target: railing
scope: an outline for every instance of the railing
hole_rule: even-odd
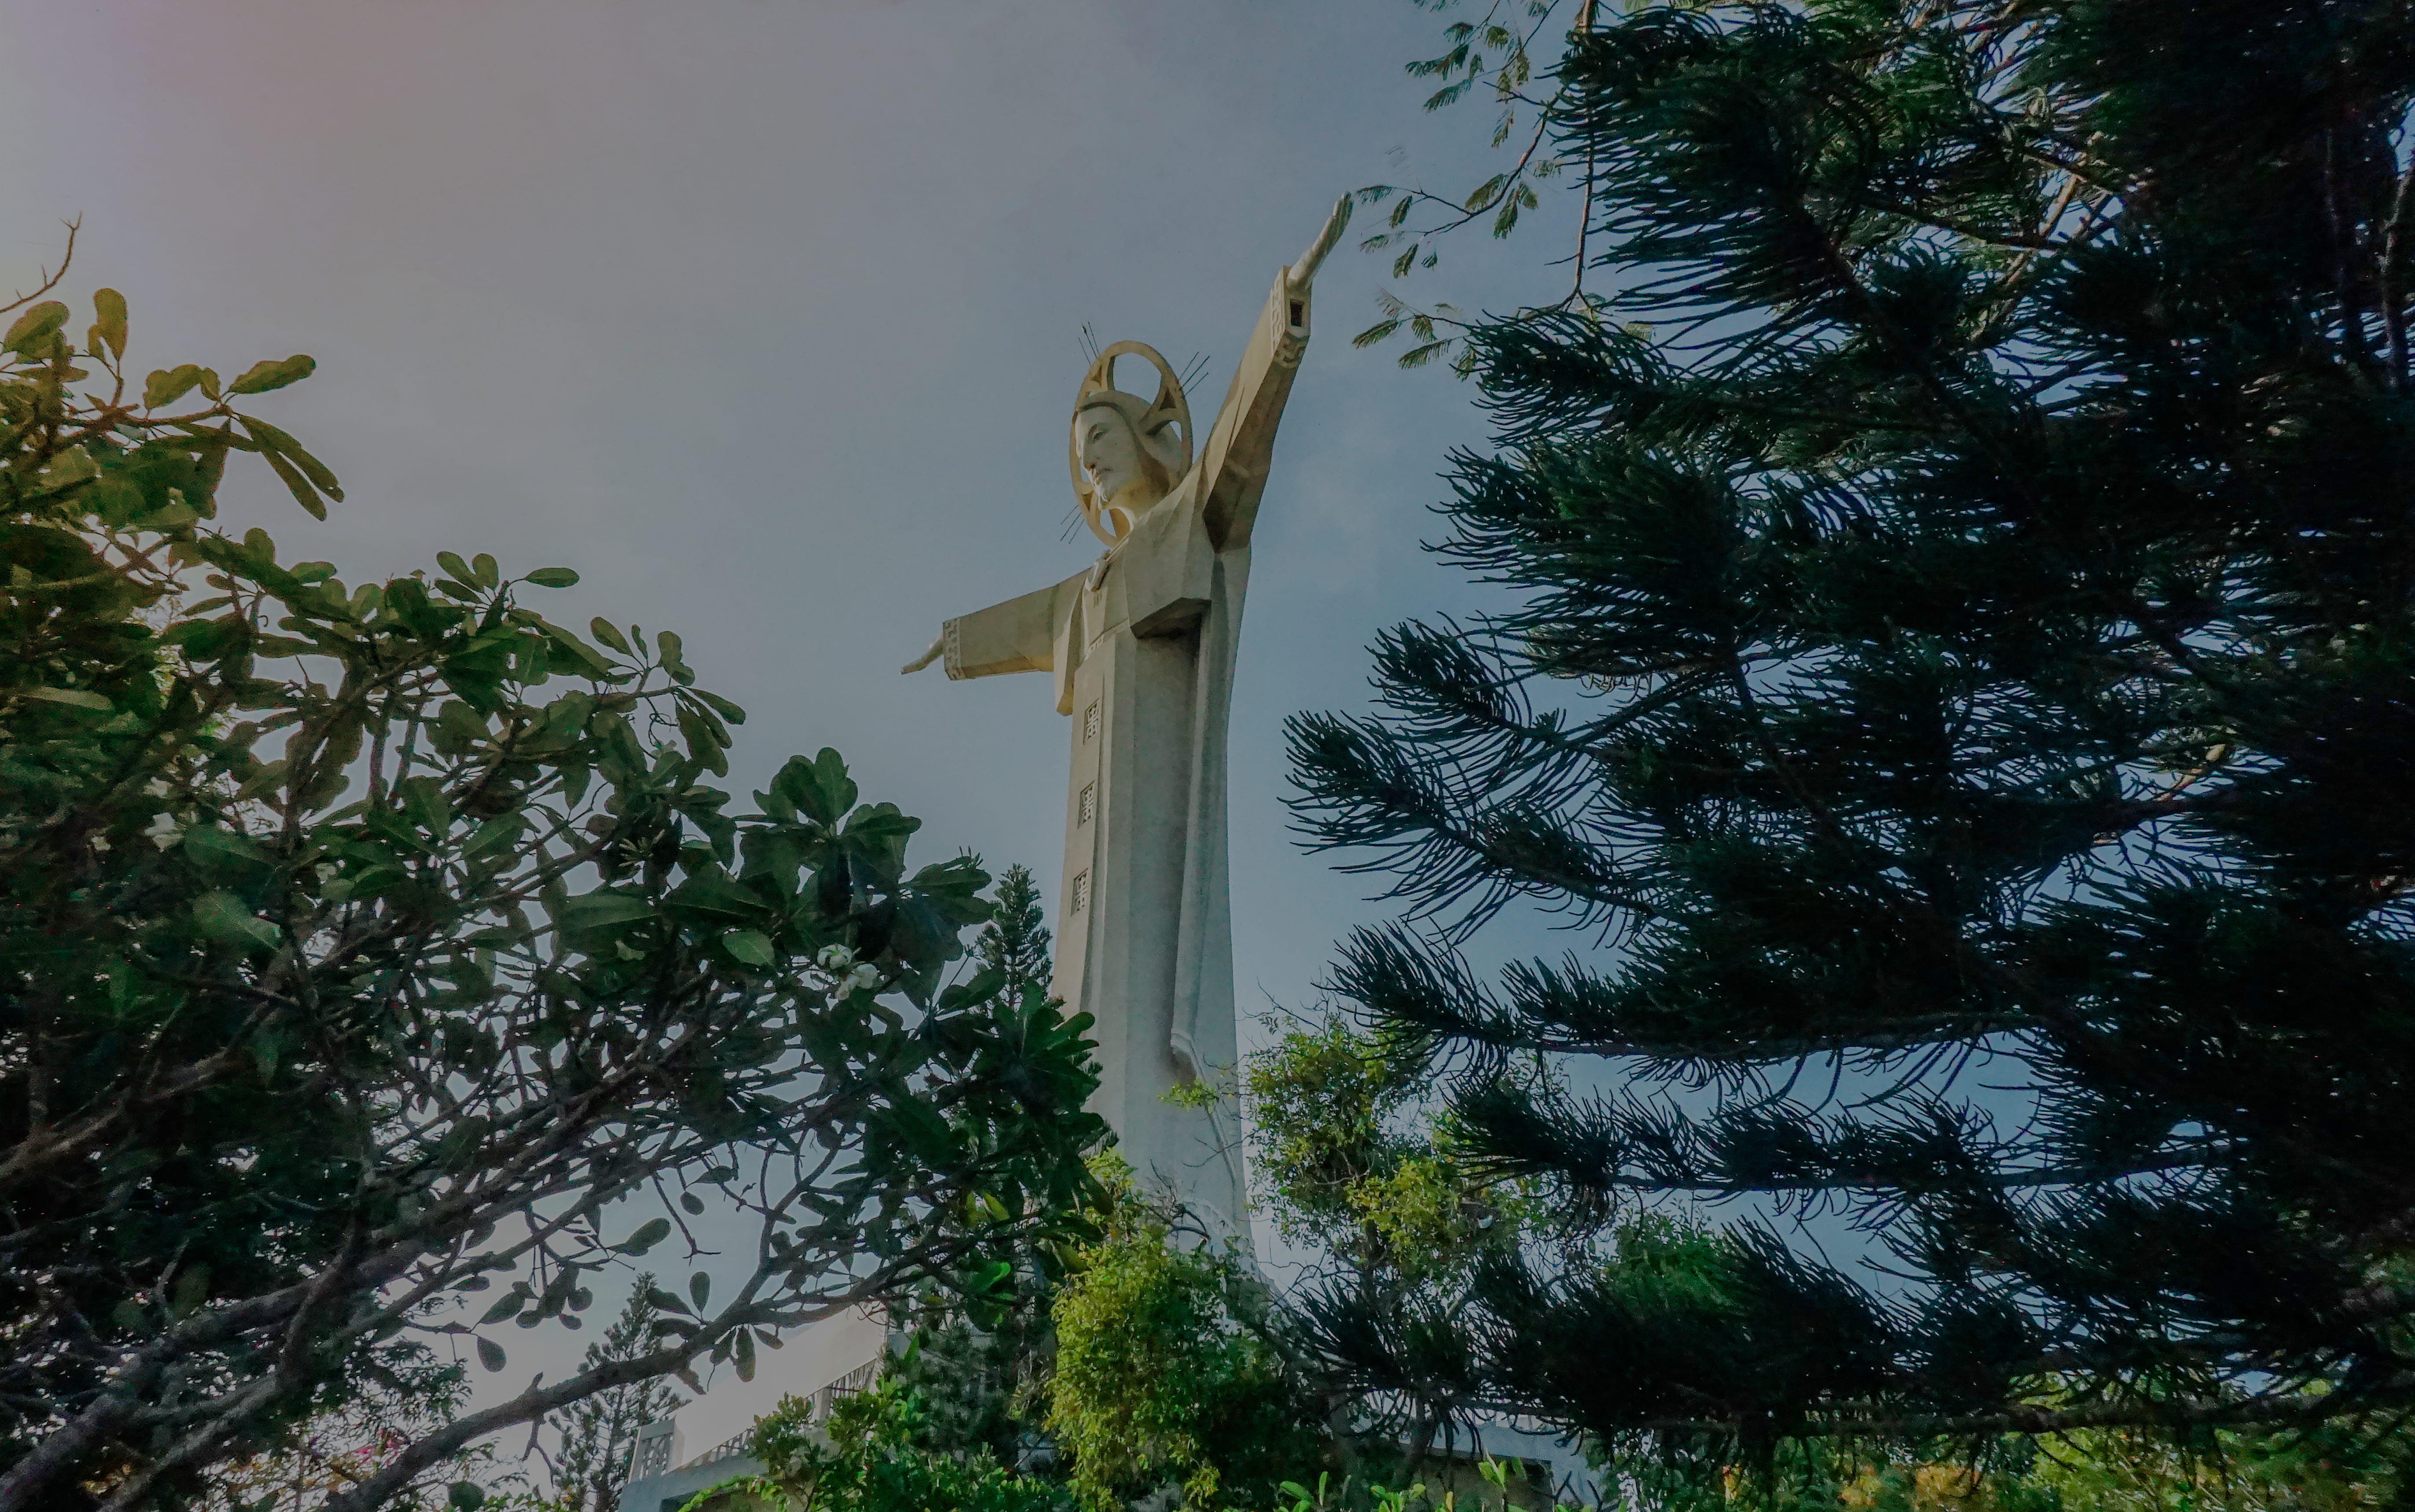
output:
[[[813,1394],[814,1416],[817,1421],[826,1421],[838,1401],[870,1389],[877,1379],[879,1362],[876,1359],[856,1367]]]
[[[665,1418],[641,1429],[631,1455],[630,1478],[633,1482],[671,1473],[674,1451],[673,1424]],[[838,1401],[871,1389],[878,1377],[880,1361],[875,1358],[853,1369],[812,1393],[813,1418],[825,1423]],[[681,1469],[708,1466],[746,1456],[753,1431],[750,1428],[679,1465]]]
[[[640,1430],[633,1450],[630,1476],[631,1481],[646,1479],[667,1474],[672,1467],[674,1428],[668,1420],[661,1420]]]
[[[751,1428],[687,1461],[685,1468],[708,1465],[746,1455],[753,1431]]]

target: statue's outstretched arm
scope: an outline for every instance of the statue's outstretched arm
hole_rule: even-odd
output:
[[[908,675],[944,657],[949,677],[962,679],[1025,671],[1053,671],[1057,633],[1072,611],[1085,575],[1077,574],[1063,582],[944,622],[941,636],[916,660],[900,669]]]
[[[1298,260],[1281,272],[1244,351],[1200,457],[1201,480],[1199,493],[1210,536],[1220,550],[1245,544],[1250,536],[1271,457],[1275,434],[1309,336],[1311,284],[1321,263],[1339,240],[1350,217],[1352,200],[1347,195],[1338,201],[1318,234]]]

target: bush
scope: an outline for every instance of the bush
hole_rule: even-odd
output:
[[[781,1508],[813,1508],[817,1512],[1071,1512],[1072,1503],[1061,1486],[1008,1470],[983,1448],[955,1455],[923,1447],[924,1407],[917,1392],[886,1379],[868,1391],[840,1400],[823,1428],[813,1424],[811,1400],[789,1396],[757,1424],[748,1451],[767,1467],[763,1475],[733,1482],[715,1492],[737,1491]]]

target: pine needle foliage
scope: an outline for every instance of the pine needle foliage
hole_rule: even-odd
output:
[[[629,1478],[638,1431],[648,1424],[669,1415],[685,1402],[660,1376],[631,1381],[592,1395],[557,1417],[553,1425],[560,1433],[560,1450],[553,1462],[554,1505],[560,1512],[617,1512],[621,1490]],[[581,1357],[582,1370],[644,1355],[652,1348],[661,1310],[655,1300],[656,1278],[651,1272],[638,1275],[622,1312]]]
[[[1336,1339],[1371,1382],[1464,1365],[1469,1396],[1612,1438],[1649,1430],[1748,1443],[1825,1433],[1981,1435],[2131,1423],[2178,1428],[2367,1412],[2415,1400],[2415,444],[2408,335],[2415,10],[2367,0],[1811,0],[1601,12],[1560,67],[1566,154],[1592,162],[1590,240],[1620,320],[1573,311],[1481,326],[1471,337],[1499,448],[1455,457],[1442,552],[1515,606],[1477,624],[1402,623],[1374,647],[1378,713],[1300,717],[1289,730],[1306,834],[1389,879],[1405,916],[1343,944],[1334,985],[1451,1068],[1455,1124],[1496,1171],[1546,1183],[1575,1232],[1666,1201],[1741,1205],[1700,1295],[1669,1294],[1652,1265],[1560,1249],[1489,1266],[1456,1336],[1409,1370],[1396,1340]],[[1513,901],[1560,910],[1589,945],[1486,978],[1462,954],[1467,933]],[[1781,1237],[1798,1214],[1842,1215],[1892,1253],[1888,1281]],[[1536,1096],[1506,1073],[1533,1054],[1570,1057],[1569,1091]]]
[[[1046,994],[1053,972],[1051,952],[1052,934],[1044,925],[1039,886],[1029,870],[1017,863],[1007,866],[998,881],[994,914],[976,937],[971,954],[980,966],[999,973],[1002,992],[1018,1002],[1028,988]]]
[[[1050,1308],[1064,1268],[1062,1246],[1037,1245],[1019,1248],[1005,1265],[993,1268],[981,1294],[928,1289],[900,1306],[911,1325],[909,1347],[888,1356],[882,1380],[914,1396],[913,1442],[926,1451],[962,1456],[985,1452],[1005,1465],[1031,1460],[1044,1409],[1044,1383],[1054,1365],[1056,1341]],[[1046,995],[1053,974],[1052,934],[1045,926],[1039,885],[1028,868],[1014,862],[998,875],[994,913],[974,940],[970,954],[980,969],[998,974],[1002,995],[1062,1005]]]

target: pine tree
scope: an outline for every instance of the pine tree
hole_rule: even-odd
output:
[[[555,1505],[568,1512],[616,1512],[622,1488],[627,1483],[638,1432],[647,1424],[669,1415],[684,1403],[664,1378],[658,1376],[611,1387],[582,1400],[554,1420],[562,1443],[554,1462]],[[613,1361],[638,1357],[654,1347],[655,1280],[650,1272],[638,1278],[622,1310],[599,1340],[583,1352],[582,1371]]]
[[[1039,890],[1030,871],[1018,863],[1007,866],[996,887],[996,912],[976,938],[972,955],[980,966],[997,970],[1005,978],[1003,992],[1010,1001],[1020,1000],[1027,988],[1035,986],[1045,992],[1053,972],[1050,951],[1053,936],[1044,926]]]
[[[1344,942],[1336,985],[1450,1070],[1453,1117],[1492,1170],[1545,1182],[1579,1242],[1486,1268],[1468,1311],[1405,1333],[1327,1319],[1325,1347],[1372,1389],[1409,1381],[1616,1438],[1647,1431],[1728,1444],[1827,1433],[1973,1435],[2102,1424],[2290,1421],[2415,1402],[2415,548],[2408,255],[2415,247],[2415,12],[2374,0],[1759,0],[1587,14],[1560,69],[1561,161],[1579,164],[1599,304],[1478,326],[1468,339],[1499,447],[1455,457],[1444,555],[1510,596],[1480,623],[1403,623],[1375,647],[1380,711],[1298,719],[1290,733],[1310,836],[1391,877],[1405,917]],[[1585,944],[1485,978],[1463,954],[1466,934],[1515,901],[1562,912]],[[1671,1203],[1731,1203],[1729,1235],[1673,1257],[1601,1239],[1622,1213]],[[1790,1238],[1792,1214],[1858,1223],[1893,1278]],[[1530,1055],[1568,1058],[1567,1094],[1529,1096],[1506,1072]]]
[[[951,1454],[991,1453],[1003,1464],[1017,1465],[1028,1458],[1042,1411],[1042,1385],[1053,1364],[1057,1342],[1050,1310],[1061,1266],[1054,1253],[1026,1249],[976,1308],[960,1296],[926,1291],[909,1310],[911,1347],[892,1357],[884,1374],[918,1399],[912,1437],[923,1449]],[[995,887],[995,912],[974,940],[970,955],[977,967],[1000,973],[1002,998],[1018,1003],[1036,993],[1044,1000],[1053,973],[1052,934],[1044,925],[1039,888],[1028,867],[1007,865]]]

